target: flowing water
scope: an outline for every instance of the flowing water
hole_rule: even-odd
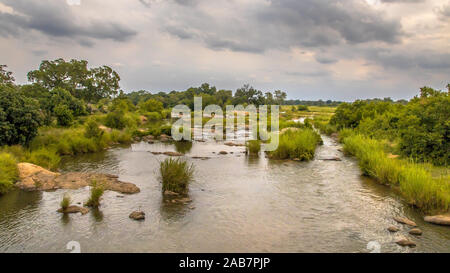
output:
[[[143,142],[127,147],[119,147],[101,153],[86,155],[65,160],[61,171],[91,171],[118,174],[121,180],[134,183],[142,190],[139,194],[123,196],[114,192],[105,192],[101,208],[86,215],[62,215],[56,212],[63,196],[66,192],[70,194],[75,203],[84,202],[89,194],[89,189],[69,190],[60,190],[53,192],[27,192],[15,191],[0,198],[0,252],[69,252],[65,245],[72,240],[80,243],[82,252],[369,252],[367,246],[370,241],[381,246],[381,252],[450,252],[450,228],[425,223],[419,213],[402,202],[390,189],[362,176],[355,159],[343,157],[338,145],[331,139],[324,136],[324,145],[318,148],[315,160],[309,162],[275,161],[260,157],[249,157],[242,153],[243,147],[227,147],[223,143],[205,142],[166,144],[159,143],[151,145]],[[180,151],[186,153],[187,160],[195,165],[195,180],[190,187],[191,204],[185,205],[165,203],[161,193],[161,185],[158,179],[158,166],[165,156],[152,154],[148,151]],[[406,226],[396,234],[389,233],[386,228],[394,224],[392,216],[405,216],[415,221],[424,232],[422,237],[411,237]],[[412,249],[396,246],[395,239],[401,235],[407,236],[417,243],[417,247]],[[129,214],[139,208],[148,216],[144,222],[129,220]],[[320,159],[339,156],[343,161],[324,161]],[[208,160],[192,159],[193,156],[208,156]],[[222,150],[234,153],[226,155],[217,155]]]

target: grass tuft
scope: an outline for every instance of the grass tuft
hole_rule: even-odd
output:
[[[162,184],[162,192],[167,191],[166,190],[181,194],[185,194],[188,192],[189,188],[188,189],[189,184],[193,179],[194,170],[194,166],[181,159],[175,159],[169,158],[160,163],[160,172]]]

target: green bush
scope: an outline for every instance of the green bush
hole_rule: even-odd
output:
[[[4,85],[0,85],[0,146],[7,145],[26,144],[36,136],[38,132],[38,128],[41,124],[42,120],[42,115],[40,111],[37,102],[25,96],[18,90],[10,86]]]
[[[164,108],[162,102],[159,101],[154,99],[150,99],[146,101],[144,101],[139,103],[138,106],[143,112],[156,112],[160,113],[162,112]]]
[[[314,159],[315,151],[317,146],[322,143],[321,137],[315,132],[311,129],[292,129],[282,133],[279,137],[279,143],[278,148],[274,151],[269,153],[270,158],[275,159],[295,159],[303,161],[308,161]]]
[[[146,118],[147,117],[149,121],[155,122],[156,121],[160,121],[162,118],[161,114],[157,112],[149,112],[146,114]]]
[[[98,208],[100,205],[101,197],[102,197],[104,193],[104,189],[97,181],[93,181],[91,184],[90,199],[89,197],[88,201],[84,204],[89,207]]]
[[[298,111],[309,111],[308,107],[304,105],[298,105],[297,108]]]
[[[18,177],[18,174],[17,163],[15,159],[12,155],[7,153],[1,152],[0,155],[0,194],[4,194],[8,192],[16,181]]]
[[[261,149],[261,142],[258,140],[249,140],[251,141],[247,141],[246,146],[246,150],[248,154],[253,155],[258,155]]]
[[[90,138],[94,138],[99,139],[104,133],[104,131],[99,128],[99,124],[95,121],[94,120],[90,120],[86,123],[85,130],[85,137]]]
[[[105,125],[111,128],[117,129],[121,130],[125,128],[127,123],[123,112],[119,111],[115,111],[107,114],[106,118],[106,122]]]
[[[186,194],[189,189],[188,187],[190,182],[193,180],[194,166],[189,164],[185,161],[180,159],[174,159],[170,158],[160,163],[160,172],[162,184],[162,190],[163,192],[167,190],[181,194]]]
[[[57,122],[59,126],[67,127],[71,125],[73,121],[74,118],[73,117],[72,111],[65,105],[61,105],[63,104],[56,106],[54,109],[54,115],[56,116]]]

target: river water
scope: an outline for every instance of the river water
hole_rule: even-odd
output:
[[[82,252],[369,252],[367,246],[370,241],[379,244],[382,252],[450,252],[450,228],[425,223],[419,213],[402,202],[393,191],[361,176],[356,160],[344,157],[336,143],[328,137],[324,137],[324,145],[318,148],[315,160],[309,162],[275,161],[260,157],[249,157],[242,153],[244,147],[228,147],[222,143],[208,142],[204,143],[148,144],[143,142],[126,147],[118,147],[101,153],[85,155],[65,160],[61,171],[93,171],[119,175],[121,180],[134,183],[142,190],[139,194],[123,196],[114,192],[105,192],[101,208],[86,215],[62,215],[56,212],[65,193],[69,193],[76,204],[88,199],[89,189],[69,190],[60,190],[53,192],[28,192],[14,191],[0,198],[0,252],[69,252],[65,245],[72,240],[80,243]],[[195,165],[195,180],[191,185],[189,194],[193,202],[187,205],[164,203],[158,178],[158,165],[166,156],[154,155],[149,151],[180,151],[186,153],[186,159]],[[415,221],[424,232],[420,238],[408,234],[408,228],[403,226],[397,234],[388,233],[387,227],[394,225],[393,216],[405,216]],[[417,243],[417,247],[412,249],[396,246],[395,241],[399,235],[407,236]],[[146,220],[142,222],[133,221],[127,216],[133,211],[140,209],[146,213]],[[324,161],[320,159],[339,156],[343,161]],[[208,156],[208,160],[192,159],[193,156]],[[217,155],[222,150],[234,153],[226,155]]]

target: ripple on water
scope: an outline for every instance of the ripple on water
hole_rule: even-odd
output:
[[[368,241],[378,241],[385,252],[450,252],[450,236],[448,228],[431,225],[423,222],[422,215],[406,206],[392,191],[362,176],[355,161],[342,155],[336,143],[328,137],[324,137],[324,145],[318,148],[316,158],[340,157],[343,161],[330,161],[314,160],[310,162],[270,161],[263,157],[248,157],[242,154],[244,147],[230,147],[212,142],[198,143],[184,147],[167,144],[153,144],[141,143],[128,147],[120,147],[96,154],[64,159],[62,171],[98,171],[119,175],[121,180],[135,183],[142,191],[138,194],[118,198],[115,192],[105,192],[100,210],[91,212],[85,216],[77,215],[64,216],[55,212],[65,192],[69,192],[75,203],[85,201],[89,194],[89,188],[70,191],[62,190],[45,193],[28,193],[15,191],[0,198],[0,252],[66,252],[66,243],[74,240],[80,242],[83,252],[369,252],[366,248]],[[167,204],[162,198],[158,176],[158,163],[167,157],[153,155],[148,151],[178,151],[186,152],[186,159],[196,165],[195,180],[190,187],[190,197],[194,202],[188,206]],[[394,223],[392,219],[393,215],[404,215],[416,221],[424,232],[423,236],[414,239],[418,246],[414,249],[401,248],[395,244],[395,236],[385,229]],[[142,209],[147,215],[145,222],[132,221],[128,217],[131,211]],[[235,153],[223,157],[216,154],[222,150]],[[210,160],[194,160],[192,156],[207,156]],[[408,230],[403,226],[401,234],[407,234]]]

